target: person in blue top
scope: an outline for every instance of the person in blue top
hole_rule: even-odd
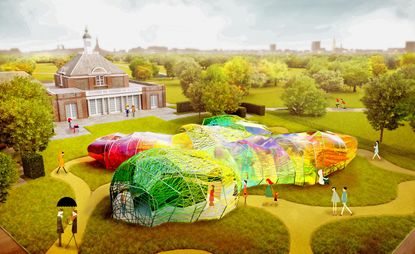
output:
[[[343,187],[342,199],[343,207],[341,212],[341,216],[342,216],[345,208],[350,212],[350,215],[353,215],[352,211],[350,209],[347,205],[348,196],[347,195],[347,187]]]

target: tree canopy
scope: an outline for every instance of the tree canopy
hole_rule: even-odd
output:
[[[230,60],[226,62],[224,66],[224,70],[228,78],[229,85],[230,84],[240,88],[244,93],[246,96],[249,92],[249,89],[251,85],[251,81],[250,83],[252,71],[251,67],[249,63],[245,58],[239,57],[235,57]]]
[[[41,84],[28,78],[16,77],[13,80],[0,84],[0,142],[22,153],[27,152],[43,151],[47,146],[49,139],[53,134],[53,112],[50,98]]]
[[[304,75],[299,75],[294,77],[286,83],[286,88],[282,95],[282,99],[289,110],[292,114],[301,115],[307,115],[318,116],[322,115],[326,113],[326,108],[328,105],[325,98],[327,96],[323,90],[317,88],[314,79]]]

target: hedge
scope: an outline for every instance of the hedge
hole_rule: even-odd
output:
[[[43,176],[45,176],[45,173],[43,159],[42,155],[35,153],[27,153],[22,156],[22,160],[24,173],[25,176],[31,178],[37,178]]]
[[[265,114],[265,105],[258,105],[250,103],[241,103],[241,106],[246,108],[247,112],[247,113],[251,113],[256,114],[262,116],[266,115]]]

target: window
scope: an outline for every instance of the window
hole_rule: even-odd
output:
[[[127,103],[129,106],[133,105],[133,103],[132,96],[127,96]]]
[[[104,80],[104,76],[103,75],[100,75],[96,76],[96,86],[104,86],[105,84]]]
[[[96,105],[95,100],[89,100],[89,115],[96,115],[97,113],[96,109]]]
[[[139,96],[135,95],[134,97],[133,95],[134,102],[135,107],[136,105],[136,109],[141,109],[141,105],[139,103]]]
[[[69,103],[71,104],[67,104],[65,105],[66,113],[66,118],[70,118],[75,119],[77,118],[77,107],[76,103]]]
[[[117,113],[121,112],[121,98],[119,97],[115,97],[117,98],[111,98],[107,99],[109,100],[109,113]]]
[[[102,103],[102,99],[96,99],[97,112],[98,114],[102,114],[103,112],[102,107],[103,109],[102,105],[103,107]]]
[[[159,107],[158,106],[158,96],[156,95],[151,95],[150,98],[150,105],[151,109]]]

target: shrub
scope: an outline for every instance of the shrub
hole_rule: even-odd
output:
[[[177,113],[193,112],[193,108],[190,101],[187,101],[183,102],[177,102],[176,105],[176,109]]]
[[[250,103],[241,103],[241,106],[246,108],[247,113],[258,114],[256,115],[264,116],[265,114],[265,105],[258,105]]]
[[[35,153],[25,153],[27,154],[23,154],[22,159],[23,167],[25,176],[31,178],[37,178],[43,176],[45,176],[45,173],[43,159],[42,155]]]
[[[238,107],[238,109],[234,112],[231,113],[232,115],[236,115],[240,117],[245,118],[247,113],[247,109],[244,107]]]
[[[336,92],[341,91],[344,85],[344,81],[342,76],[340,72],[336,71],[326,70],[321,70],[319,71],[313,75],[313,77],[318,85],[319,85],[319,87],[327,92]]]
[[[16,170],[17,166],[17,165],[9,155],[0,152],[0,202],[5,202],[8,194],[8,191],[12,184],[18,179],[18,175]]]

